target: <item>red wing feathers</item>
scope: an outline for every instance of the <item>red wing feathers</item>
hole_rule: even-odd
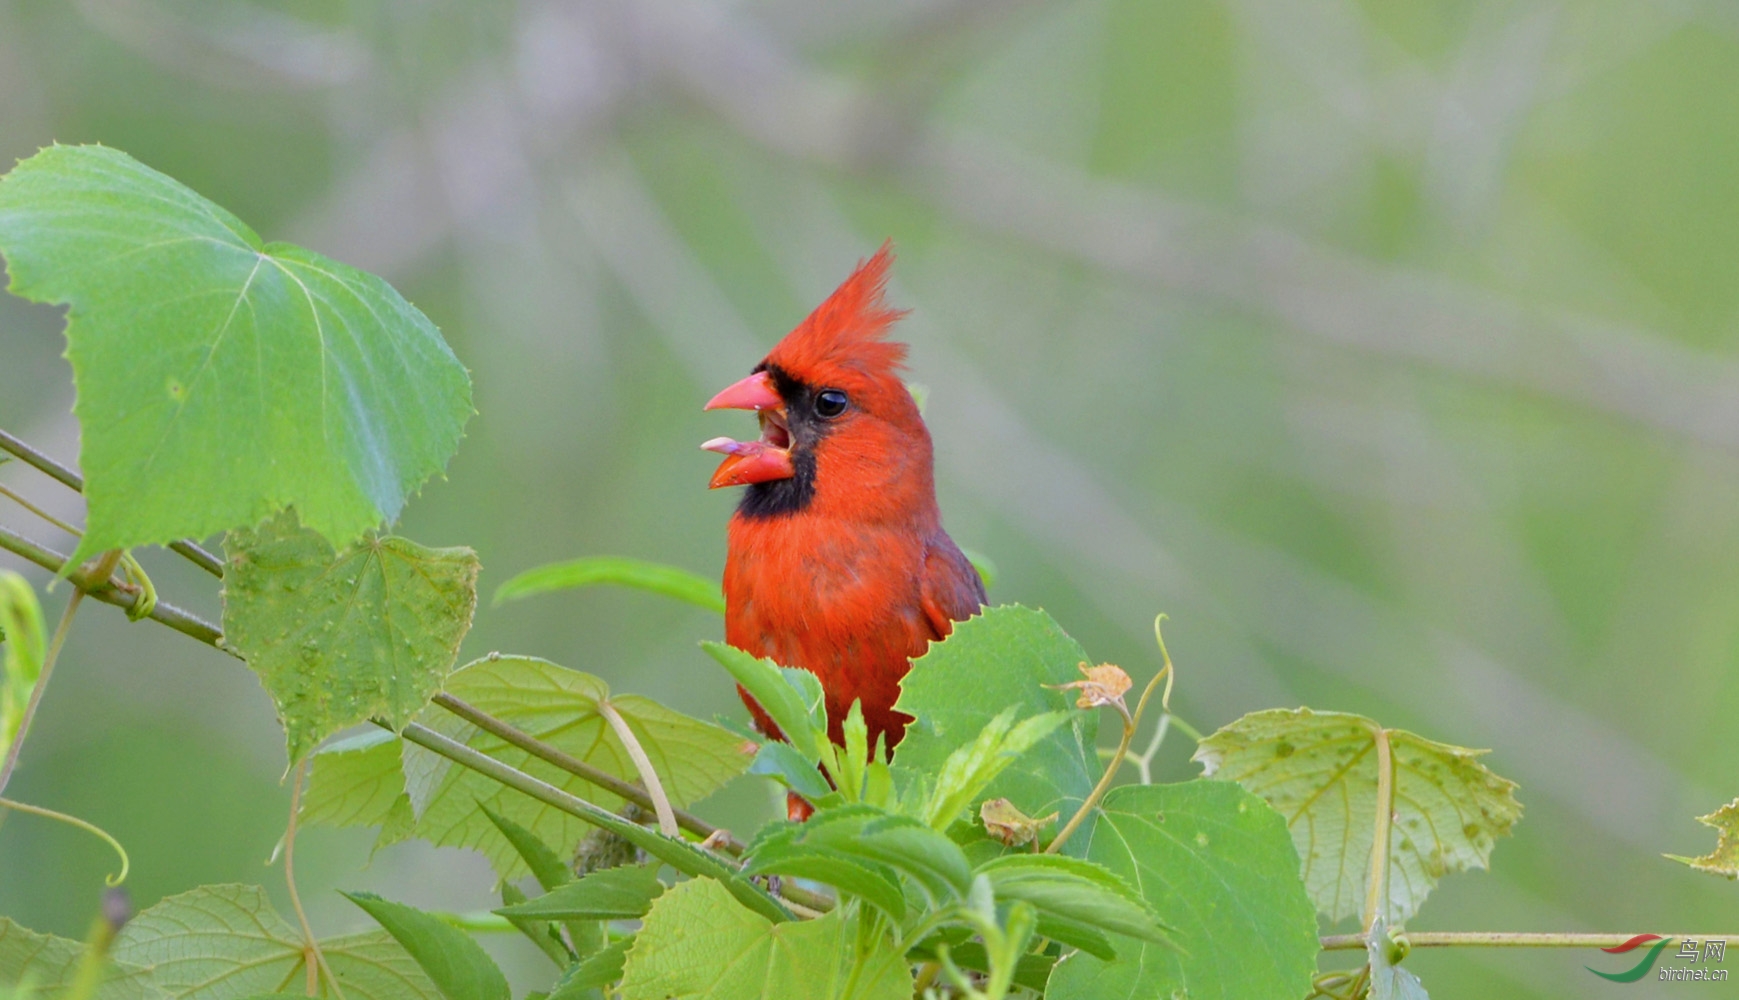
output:
[[[933,639],[942,639],[950,633],[954,622],[961,621],[977,613],[986,602],[986,593],[976,569],[946,533],[938,530],[927,549],[921,591],[921,607],[930,626]]]

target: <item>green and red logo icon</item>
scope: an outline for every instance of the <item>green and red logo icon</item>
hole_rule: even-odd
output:
[[[1625,983],[1635,982],[1647,976],[1653,968],[1660,954],[1672,940],[1655,934],[1639,934],[1619,945],[1601,950],[1611,954],[1627,953],[1652,942],[1652,946],[1637,964],[1632,968],[1623,972],[1613,973],[1604,972],[1585,966],[1588,970],[1598,976],[1611,981]]]

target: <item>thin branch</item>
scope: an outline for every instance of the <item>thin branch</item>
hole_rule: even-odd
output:
[[[1082,823],[1108,790],[1123,762],[1131,757],[1129,747],[1152,696],[1163,680],[1164,686],[1160,700],[1163,714],[1155,739],[1145,760],[1138,759],[1144,783],[1148,783],[1151,756],[1163,738],[1167,719],[1171,717],[1169,701],[1175,678],[1175,669],[1164,641],[1161,627],[1167,616],[1161,613],[1154,620],[1155,637],[1162,656],[1162,667],[1144,688],[1132,715],[1120,700],[1114,703],[1124,718],[1124,728],[1118,748],[1111,757],[1101,778],[1086,800],[1046,849],[1044,853],[1056,853]]]
[[[121,866],[118,873],[105,877],[105,883],[112,888],[124,882],[130,872],[130,861],[126,851],[116,838],[90,822],[65,813],[0,797],[0,814],[11,809],[60,822],[88,832],[107,843],[119,857]]]
[[[669,799],[665,792],[660,779],[647,754],[621,714],[607,699],[600,699],[597,706],[600,714],[607,721],[623,745],[637,769],[648,794],[652,799],[661,831],[665,836],[674,838],[680,835]]]
[[[79,474],[60,464],[4,430],[0,428],[0,450],[4,450],[77,492],[82,492],[84,484]]]
[[[222,633],[217,627],[192,614],[160,600],[147,617],[157,622],[222,651],[236,655],[222,645]],[[0,549],[9,551],[57,575],[67,561],[67,557],[0,525]],[[141,596],[117,587],[113,581],[107,581],[94,575],[84,576],[75,571],[71,575],[78,590],[99,601],[130,611]]]
[[[294,850],[302,795],[309,763],[305,759],[298,763],[293,783],[289,815],[284,840],[284,871],[289,898],[303,934],[306,952],[312,956],[307,995],[316,996],[317,979],[312,970],[316,968],[325,975],[338,1000],[344,1000],[341,986],[328,965],[303,908],[294,876]]]
[[[1368,935],[1379,917],[1387,914],[1387,881],[1389,865],[1389,843],[1392,824],[1394,771],[1388,730],[1379,726],[1375,733],[1377,756],[1377,797],[1374,820],[1375,824],[1363,919],[1364,932]]]
[[[595,825],[623,823],[622,818],[580,798],[418,723],[412,722],[398,732],[402,738],[535,799],[560,811]],[[805,890],[786,880],[780,885],[780,895],[810,910],[824,912],[833,908],[834,901],[825,896]],[[392,726],[375,719],[375,725],[391,730]]]
[[[60,519],[4,485],[0,483],[0,495],[11,499],[26,510],[65,532],[78,537],[83,533],[76,527]]]
[[[441,693],[434,696],[433,703],[489,733],[545,762],[649,810],[655,810],[654,801],[645,789],[593,766],[449,694]],[[682,809],[672,808],[677,826],[719,845],[720,849],[732,855],[741,855],[743,844],[727,833]]]
[[[1169,712],[1162,714],[1147,748],[1142,754],[1132,757],[1137,767],[1141,784],[1152,784],[1152,761],[1163,744],[1173,717]]]
[[[1094,789],[1064,827],[1046,848],[1044,853],[1056,853],[1082,824],[1106,793],[1125,759],[1129,756],[1128,749],[1150,696],[1161,680],[1167,680],[1167,697],[1169,697],[1171,665],[1168,661],[1146,686],[1133,715],[1118,702],[1113,705],[1122,710],[1124,725],[1120,742]]]
[[[1548,947],[1609,948],[1625,944],[1637,935],[1625,933],[1490,932],[1408,932],[1405,936],[1411,948],[1432,947],[1513,947],[1529,948]],[[1319,944],[1324,951],[1363,950],[1368,946],[1367,935],[1361,933],[1323,936]],[[1739,934],[1695,934],[1662,934],[1666,938],[1717,939],[1736,940]]]
[[[84,482],[81,476],[4,430],[0,430],[0,449],[11,454],[77,492],[83,493]],[[213,576],[222,578],[223,562],[190,538],[171,542],[168,548],[187,559]]]

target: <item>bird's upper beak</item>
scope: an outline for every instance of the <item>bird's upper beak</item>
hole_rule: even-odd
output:
[[[767,372],[762,370],[722,390],[708,402],[704,409],[743,409],[755,411],[760,419],[762,433],[759,441],[739,442],[727,437],[714,438],[702,444],[702,449],[727,455],[712,477],[708,488],[754,484],[793,477],[794,473],[790,452],[791,440],[784,404]]]

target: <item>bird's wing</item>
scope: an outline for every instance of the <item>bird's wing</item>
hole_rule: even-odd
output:
[[[950,633],[954,622],[961,621],[977,613],[987,600],[982,581],[972,564],[945,532],[938,531],[927,547],[921,591],[921,606],[934,639],[941,639]]]

